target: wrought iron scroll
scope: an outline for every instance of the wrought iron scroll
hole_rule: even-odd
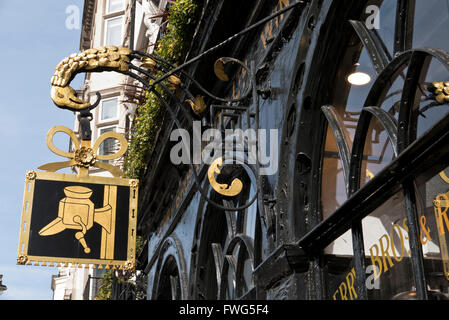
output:
[[[205,95],[214,100],[225,102],[229,105],[243,101],[252,93],[252,88],[255,84],[255,73],[247,67],[244,63],[236,59],[224,57],[220,59],[226,63],[236,63],[245,69],[250,78],[250,84],[248,89],[245,94],[238,98],[228,99],[217,97],[206,90],[192,77],[182,70],[180,71],[181,77],[185,77],[198,87]],[[240,211],[245,209],[252,205],[257,198],[257,194],[246,204],[242,206],[230,208],[222,205],[210,199],[206,192],[203,188],[195,166],[192,161],[192,157],[189,157],[189,164],[192,171],[196,186],[202,197],[208,202],[221,210],[230,211]],[[169,102],[165,100],[155,88],[153,83],[149,83],[145,81],[137,74],[131,71],[126,71],[125,74],[139,81],[148,92],[153,92],[158,99],[162,102],[164,106],[170,114],[173,120],[178,128],[183,128],[177,116],[176,112]],[[179,108],[187,119],[190,125],[192,122],[192,117],[187,108],[185,108],[183,103],[164,82],[158,82],[159,86],[168,94],[170,98]],[[140,59],[148,57],[160,62],[170,68],[174,66],[163,60],[153,55],[135,51],[132,55],[133,58],[141,57]],[[156,77],[148,71],[131,64],[130,69],[146,75],[152,81],[157,81]],[[181,85],[180,87],[189,99],[194,99],[189,89]],[[247,164],[248,167],[256,173],[254,166]],[[160,71],[165,71],[168,69],[164,68]],[[245,159],[241,159],[243,163]]]
[[[386,67],[391,59],[391,56],[382,40],[379,36],[375,29],[371,30],[367,30],[366,24],[360,21],[355,21],[351,20],[350,22],[359,37],[367,50],[370,56],[372,62],[375,69],[378,74]]]
[[[74,54],[64,60],[58,65],[52,78],[52,87],[51,96],[54,102],[58,107],[75,111],[80,111],[80,121],[82,136],[86,130],[86,134],[83,140],[90,140],[90,127],[89,122],[92,118],[90,111],[99,104],[101,97],[97,92],[97,100],[93,105],[78,98],[74,89],[68,86],[77,73],[84,72],[92,72],[115,71],[126,75],[138,81],[146,91],[151,92],[158,98],[170,115],[178,128],[183,128],[177,114],[177,110],[181,111],[186,120],[189,127],[193,124],[192,116],[189,110],[185,108],[185,101],[189,102],[195,113],[202,113],[206,108],[202,96],[193,96],[189,88],[194,86],[213,101],[225,104],[226,108],[245,108],[249,114],[249,106],[244,106],[242,101],[251,98],[256,111],[255,116],[256,131],[259,129],[258,118],[258,95],[256,87],[255,70],[254,62],[250,68],[239,60],[227,57],[220,58],[217,62],[218,68],[215,72],[218,77],[228,77],[224,72],[224,64],[234,63],[245,69],[249,79],[249,85],[247,91],[238,98],[225,98],[219,97],[209,92],[197,81],[185,71],[186,67],[199,60],[234,40],[252,31],[280,15],[296,7],[304,6],[308,1],[298,1],[261,20],[194,58],[177,67],[156,55],[120,47],[110,46],[87,50],[79,54]],[[240,211],[249,207],[257,198],[260,183],[257,182],[258,188],[253,198],[244,205],[232,208],[226,207],[210,199],[202,187],[196,168],[192,161],[192,157],[189,157],[189,164],[192,171],[196,186],[202,197],[208,202],[216,207],[226,211]],[[182,102],[175,92],[179,88],[187,99]],[[156,89],[158,85],[169,97],[168,102]],[[258,167],[247,164],[250,169],[255,172],[256,180]],[[158,77],[155,75],[162,72],[162,76]],[[184,85],[188,82],[189,86]]]

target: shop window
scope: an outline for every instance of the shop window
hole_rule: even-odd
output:
[[[416,292],[413,276],[410,257],[410,250],[408,228],[403,194],[400,192],[391,198],[368,216],[362,220],[363,239],[365,247],[366,261],[366,265],[371,270],[371,274],[367,278],[367,291],[369,299],[379,299],[384,300],[397,299],[408,293],[412,294]],[[369,284],[372,280],[373,285]]]
[[[449,43],[437,33],[449,24],[449,3],[434,0],[429,2],[415,1],[403,2],[383,1],[380,8],[380,29],[370,31],[365,29],[363,20],[353,22],[354,34],[348,36],[346,51],[340,60],[339,69],[334,80],[334,95],[330,104],[320,109],[327,124],[324,128],[321,174],[321,218],[326,219],[317,229],[338,230],[338,234],[324,250],[327,285],[327,299],[349,300],[361,296],[371,299],[415,299],[426,296],[430,299],[447,299],[449,295],[449,215],[449,171],[430,167],[428,172],[419,174],[415,180],[396,181],[395,195],[382,204],[376,203],[376,210],[362,208],[364,219],[356,218],[340,229],[331,225],[348,210],[353,214],[357,204],[352,210],[347,208],[356,195],[362,194],[366,201],[371,196],[366,192],[370,181],[381,175],[387,184],[384,168],[392,164],[416,140],[428,134],[439,120],[446,116],[449,110],[449,74],[447,66]],[[366,281],[364,288],[356,292],[351,289],[352,277]],[[306,235],[304,242],[306,247],[313,239]],[[426,277],[420,277],[423,264]],[[399,2],[402,6],[403,11],[397,12]],[[353,238],[353,233],[363,238]],[[419,230],[414,230],[417,221]],[[416,219],[415,224],[407,220]],[[411,49],[425,47],[432,49]]]
[[[422,247],[425,275],[427,284],[427,288],[432,295],[441,299],[449,299],[449,253],[448,249],[449,233],[449,179],[448,177],[449,171],[448,167],[438,173],[429,172],[421,174],[416,180],[416,185],[418,216],[418,221],[420,226],[419,239]]]
[[[325,253],[324,257],[326,268],[327,295],[326,299],[331,300],[355,300],[359,297],[356,291],[356,274],[354,266],[351,232],[350,230],[340,237],[325,248]]]

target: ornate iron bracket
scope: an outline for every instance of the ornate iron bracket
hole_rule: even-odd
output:
[[[128,76],[138,81],[146,91],[151,92],[157,97],[169,113],[178,128],[183,128],[175,110],[181,110],[189,125],[193,123],[192,114],[185,106],[187,102],[195,114],[201,114],[207,109],[202,95],[193,96],[189,88],[193,85],[201,92],[212,100],[224,104],[223,109],[228,109],[235,112],[236,107],[245,110],[238,110],[248,113],[248,126],[250,123],[249,118],[254,115],[256,131],[259,129],[258,116],[258,92],[255,75],[256,69],[253,62],[250,68],[238,59],[224,57],[217,60],[214,67],[215,74],[221,81],[228,81],[229,77],[225,72],[225,65],[229,63],[235,63],[245,70],[249,80],[249,85],[247,91],[237,98],[224,98],[216,96],[208,91],[197,81],[184,71],[186,67],[243,35],[255,29],[278,16],[296,7],[305,5],[307,1],[298,1],[261,20],[194,58],[177,67],[156,55],[121,47],[109,46],[94,49],[90,49],[78,54],[74,54],[64,60],[57,66],[51,81],[52,86],[51,97],[54,103],[60,108],[81,112],[79,116],[82,141],[90,139],[90,122],[92,118],[90,111],[99,104],[101,97],[97,92],[97,100],[93,105],[78,98],[74,89],[69,86],[75,75],[81,72],[94,72],[115,71]],[[202,187],[197,171],[192,161],[192,157],[189,157],[189,164],[193,174],[197,188],[203,198],[216,207],[226,211],[239,211],[247,208],[257,199],[259,186],[253,198],[245,205],[233,208],[226,207],[210,199]],[[232,191],[223,185],[216,183],[212,173],[209,179],[214,190],[219,193],[226,196],[236,196],[242,188],[231,187]],[[246,99],[251,99],[255,110],[254,114],[250,114],[249,107],[240,105]],[[257,168],[253,165],[247,164],[258,180]],[[161,88],[169,98],[169,102],[155,89]],[[219,172],[218,166],[214,166],[215,173]],[[181,102],[179,91],[185,100]],[[219,158],[214,163],[218,165]],[[162,72],[163,76],[157,77]],[[184,84],[190,82],[189,86]],[[261,185],[257,181],[257,186]]]

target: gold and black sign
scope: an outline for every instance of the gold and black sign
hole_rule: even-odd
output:
[[[26,178],[18,257],[18,264],[40,264],[45,265],[54,263],[86,265],[91,264],[107,268],[133,269],[135,261],[135,247],[138,187],[136,180],[93,176],[81,177],[77,175],[47,172],[28,171]]]

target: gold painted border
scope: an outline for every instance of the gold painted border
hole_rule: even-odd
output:
[[[101,269],[111,269],[134,270],[135,266],[136,234],[137,230],[138,196],[139,181],[136,179],[129,179],[113,177],[89,176],[81,176],[69,174],[51,172],[27,171],[26,175],[20,228],[18,254],[17,257],[17,264],[22,265],[49,266],[66,267],[70,264],[76,267],[90,267]],[[45,256],[28,256],[28,249],[30,230],[30,225],[32,214],[33,198],[36,180],[43,180],[100,184],[105,185],[124,186],[129,187],[130,196],[129,207],[128,235],[127,252],[127,260],[122,260],[87,259],[77,258],[53,257]]]

